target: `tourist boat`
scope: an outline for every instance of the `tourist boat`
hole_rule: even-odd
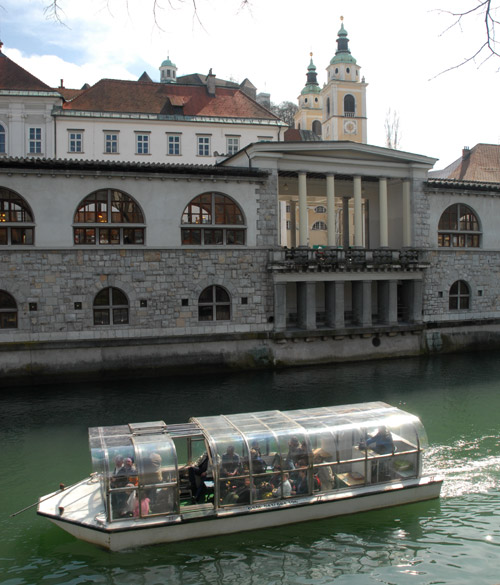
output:
[[[185,424],[166,424],[162,421],[117,426],[89,428],[89,439],[93,471],[85,480],[40,498],[37,512],[76,537],[114,551],[134,547],[228,534],[356,513],[435,498],[440,495],[442,477],[422,475],[423,452],[428,443],[424,427],[417,417],[382,402],[284,411],[271,411],[192,418]]]

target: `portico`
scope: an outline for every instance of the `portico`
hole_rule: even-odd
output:
[[[422,322],[422,282],[425,266],[415,219],[414,202],[419,196],[427,171],[434,165],[435,159],[384,148],[347,142],[331,142],[299,143],[257,143],[247,148],[245,154],[252,167],[267,168],[277,176],[277,217],[279,228],[279,243],[270,253],[268,269],[272,274],[274,286],[274,331],[283,331],[292,329],[341,331],[363,328],[377,329]],[[226,163],[243,164],[243,155],[238,155]],[[317,212],[323,218],[315,222]]]

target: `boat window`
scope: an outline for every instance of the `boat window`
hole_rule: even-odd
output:
[[[177,461],[175,447],[171,438],[167,434],[137,436],[133,438],[135,449],[138,478],[138,489],[135,495],[141,505],[136,505],[137,515],[168,514],[176,511],[177,503]]]

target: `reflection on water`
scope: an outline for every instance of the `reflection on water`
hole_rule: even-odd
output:
[[[58,487],[60,480],[70,485],[91,471],[86,427],[163,419],[174,424],[192,416],[278,408],[284,409],[382,399],[421,416],[431,442],[425,464],[427,471],[446,475],[442,498],[438,500],[334,519],[219,538],[152,547],[112,554],[74,539],[31,511],[12,518],[0,516],[0,584],[5,585],[57,584],[186,585],[239,583],[265,585],[348,584],[466,584],[491,584],[500,583],[497,566],[500,540],[500,441],[498,436],[500,397],[496,354],[369,363],[244,374],[175,378],[10,390],[3,392],[0,405],[4,419],[0,429],[3,468],[2,503],[10,514]]]

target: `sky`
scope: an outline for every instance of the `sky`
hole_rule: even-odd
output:
[[[399,149],[439,159],[434,168],[440,170],[461,156],[462,149],[479,143],[500,144],[500,110],[498,103],[500,84],[500,59],[480,57],[458,68],[453,68],[473,55],[484,41],[484,23],[481,16],[471,15],[452,27],[455,20],[447,11],[469,10],[478,0],[379,0],[249,0],[250,5],[242,6],[242,0],[156,0],[100,0],[59,0],[59,20],[52,17],[46,9],[51,0],[0,0],[0,37],[6,55],[50,86],[57,88],[63,79],[67,88],[81,88],[84,83],[92,84],[103,78],[138,79],[145,70],[153,80],[159,81],[159,65],[168,57],[178,66],[178,75],[208,72],[211,67],[217,77],[242,82],[246,77],[262,92],[270,93],[272,102],[291,101],[295,103],[305,83],[311,52],[321,87],[326,81],[326,68],[335,53],[337,35],[342,18],[350,40],[349,47],[367,83],[368,143],[385,147],[385,123],[389,109],[398,116],[401,136]]]

